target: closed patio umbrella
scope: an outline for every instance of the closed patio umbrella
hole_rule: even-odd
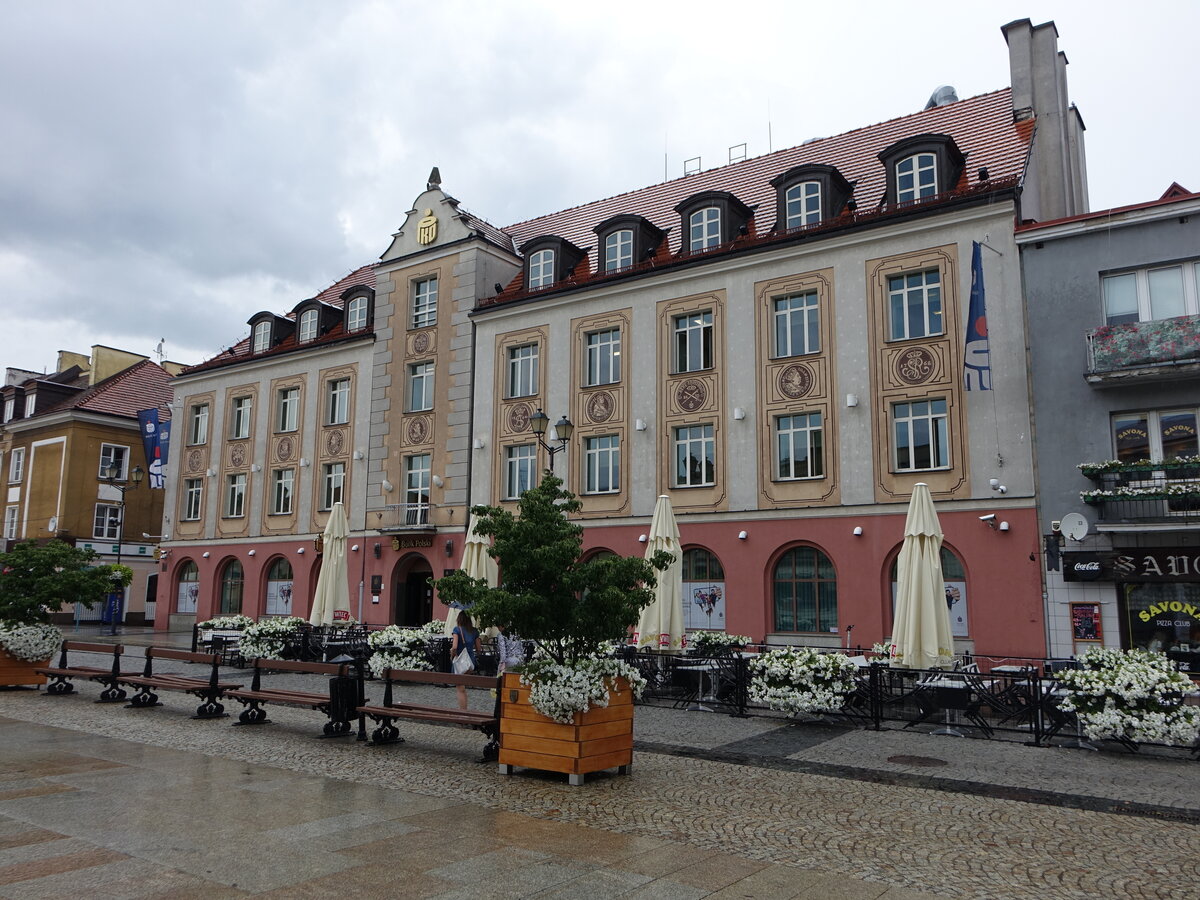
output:
[[[491,587],[496,587],[498,583],[498,566],[488,552],[490,540],[476,531],[478,519],[472,516],[465,540],[461,570],[471,577],[485,579]],[[455,626],[459,611],[459,607],[449,606],[445,626],[445,636],[450,637]],[[489,629],[489,634],[493,636],[495,629]]]
[[[945,598],[945,587],[940,557],[943,536],[928,486],[922,482],[914,486],[905,526],[904,538],[897,565],[897,593],[893,631],[894,654],[899,659],[892,664],[915,669],[927,669],[947,666],[953,661],[953,642],[949,612]]]
[[[657,573],[654,600],[642,610],[635,638],[637,646],[656,646],[662,649],[681,649],[683,644],[684,630],[682,584],[682,556],[679,530],[668,495],[661,495],[657,500],[648,536],[645,558],[650,559],[659,549],[673,554],[674,560],[667,569]]]
[[[329,625],[334,623],[336,610],[345,614],[337,618],[348,619],[350,612],[349,590],[347,576],[346,546],[348,533],[348,520],[343,504],[338,501],[331,511],[323,536],[323,549],[322,564],[315,587],[309,621],[313,625]]]

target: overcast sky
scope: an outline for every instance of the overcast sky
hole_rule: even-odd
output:
[[[1070,96],[1084,116],[1092,209],[1156,199],[1173,180],[1200,191],[1194,38],[1200,29],[1200,2],[871,3],[730,2],[374,2],[110,0],[106,3],[0,0],[0,365],[53,371],[58,349],[83,351],[96,342],[150,355],[163,337],[167,358],[193,364],[240,340],[257,310],[286,311],[354,268],[378,258],[436,164],[448,192],[491,223],[504,225],[679,176],[686,158],[700,156],[705,169],[727,162],[730,147],[744,142],[752,156],[920,110],[938,84],[953,84],[962,98],[1009,86],[1008,57],[1000,26],[1013,19],[1054,20],[1067,58]]]

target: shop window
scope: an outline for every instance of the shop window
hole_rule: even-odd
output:
[[[181,567],[176,592],[176,612],[182,614],[195,614],[197,610],[197,605],[200,587],[198,567],[195,562],[190,560]]]
[[[229,561],[222,571],[221,579],[220,608],[220,614],[224,615],[237,614],[241,613],[243,605],[244,577],[243,567],[237,559]]]
[[[829,558],[815,547],[799,546],[786,551],[776,564],[773,574],[773,599],[774,631],[779,632],[829,632],[837,630],[838,625],[836,573]]]
[[[721,630],[726,628],[725,578],[722,564],[716,555],[704,548],[693,548],[684,551],[682,558],[682,570],[685,629],[689,631],[702,629]]]
[[[265,615],[272,616],[287,616],[292,615],[293,583],[293,568],[287,559],[283,557],[277,557],[271,564],[267,572],[265,607]]]

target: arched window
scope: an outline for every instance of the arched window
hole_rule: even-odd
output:
[[[774,629],[778,632],[826,632],[838,626],[836,574],[830,560],[817,548],[801,546],[787,551],[776,564],[773,579]]]
[[[633,257],[634,234],[631,229],[620,229],[609,234],[605,240],[605,248],[604,271],[615,271],[632,265]]]
[[[718,558],[705,548],[693,548],[684,551],[682,559],[682,570],[684,609],[684,624],[686,630],[709,629],[726,629],[725,578],[723,568]]]
[[[360,295],[349,300],[346,306],[346,330],[350,332],[358,331],[366,328],[368,321],[368,296]]]
[[[293,571],[290,563],[285,557],[278,557],[269,566],[267,576],[265,614],[269,616],[275,615],[283,616],[292,615],[293,579]]]
[[[535,289],[550,286],[555,280],[554,266],[555,262],[555,255],[553,250],[546,249],[535,252],[529,260],[529,289]]]
[[[817,181],[804,181],[789,188],[785,194],[786,228],[789,229],[819,223],[821,219],[821,184]]]
[[[317,337],[319,313],[317,309],[308,309],[301,314],[299,322],[298,337],[299,342],[306,343],[313,340]]]
[[[197,603],[200,589],[198,567],[194,561],[189,560],[180,570],[178,578],[176,606],[176,612],[182,614],[195,614],[197,610]]]
[[[252,352],[258,354],[270,348],[272,325],[270,321],[261,321],[254,326]]]
[[[223,570],[221,580],[220,614],[225,615],[242,613],[244,582],[243,566],[237,559],[230,561]]]
[[[952,635],[956,637],[967,637],[969,633],[967,594],[967,583],[964,566],[958,556],[944,545],[940,551],[940,557],[945,585],[946,599],[950,614]],[[890,574],[893,622],[897,589],[898,555],[892,562]]]

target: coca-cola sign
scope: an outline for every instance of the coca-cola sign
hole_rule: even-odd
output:
[[[1106,552],[1063,553],[1063,572],[1065,581],[1091,581],[1102,580],[1123,583],[1200,583],[1200,547],[1177,547],[1148,549],[1124,548]]]
[[[1065,581],[1094,581],[1106,578],[1112,580],[1111,566],[1106,565],[1107,560],[1103,558],[1109,554],[1087,553],[1066,553],[1064,557],[1063,573]]]

